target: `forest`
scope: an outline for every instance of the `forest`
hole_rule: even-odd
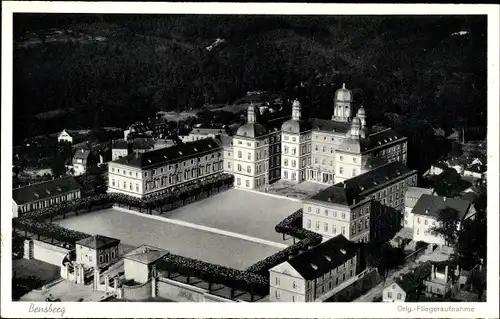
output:
[[[208,104],[230,104],[251,90],[264,90],[287,98],[300,98],[306,115],[324,118],[331,118],[334,91],[344,82],[353,90],[357,103],[363,104],[372,123],[384,122],[407,134],[414,144],[425,143],[424,138],[432,136],[432,128],[441,128],[448,132],[457,127],[486,129],[486,16],[349,16],[123,15],[15,14],[14,19],[14,145],[31,136],[50,133],[66,128],[76,129],[108,126],[125,127],[136,121],[152,116],[157,110],[201,110]],[[87,42],[78,40],[78,34],[103,37],[101,41]],[[50,33],[55,31],[73,40],[67,41],[54,41]],[[219,38],[226,41],[210,51],[205,48]],[[31,37],[40,40],[38,45],[25,45]]]

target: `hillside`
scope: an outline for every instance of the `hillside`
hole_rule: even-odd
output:
[[[486,126],[486,19],[481,17],[378,17],[212,16],[184,16],[62,15],[15,15],[14,90],[14,127],[16,141],[31,135],[43,134],[67,127],[112,126],[123,127],[138,119],[152,115],[155,110],[173,110],[179,108],[202,108],[204,103],[232,103],[250,90],[266,90],[288,97],[300,97],[307,113],[322,117],[331,117],[333,92],[344,82],[357,93],[358,102],[364,104],[374,121],[386,121],[385,113],[391,112],[448,129],[454,126],[457,118],[467,118],[469,126]],[[206,50],[218,37],[226,41],[210,51]],[[451,35],[462,30],[467,31],[466,35]],[[52,116],[34,116],[41,113]],[[303,89],[295,89],[302,83]]]

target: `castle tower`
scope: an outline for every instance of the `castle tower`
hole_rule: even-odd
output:
[[[351,112],[352,92],[346,88],[345,82],[340,90],[335,91],[334,104],[334,113],[331,120],[342,122],[350,122]]]
[[[292,119],[296,121],[299,121],[301,117],[301,105],[300,103],[296,98],[292,106]]]
[[[366,121],[366,115],[365,110],[363,106],[361,106],[358,110],[356,116],[358,119],[359,117],[361,127],[360,128],[360,137],[362,138],[366,138],[368,135],[368,129]]]
[[[247,123],[256,123],[257,121],[256,116],[257,118],[257,113],[256,108],[253,103],[251,103],[248,108],[247,111]]]

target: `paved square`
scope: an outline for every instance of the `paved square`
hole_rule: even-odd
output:
[[[71,229],[82,231],[92,235],[99,234],[120,239],[124,244],[137,246],[147,244],[168,250],[172,253],[238,269],[244,269],[256,262],[265,258],[283,249],[278,247],[249,241],[194,228],[173,224],[156,215],[154,220],[146,215],[128,213],[115,209],[106,209],[57,221],[61,226]],[[274,224],[268,227],[274,228]]]
[[[279,243],[283,243],[282,235],[275,232],[275,226],[281,221],[303,206],[300,202],[272,196],[258,192],[235,189],[231,189],[199,202],[194,203],[160,215],[170,219],[179,220],[195,224],[232,232]]]

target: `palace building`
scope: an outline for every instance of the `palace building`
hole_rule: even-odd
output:
[[[108,192],[117,192],[141,198],[147,196],[166,192],[171,188],[219,174],[223,172],[223,150],[219,139],[208,138],[142,153],[133,153],[109,163],[108,168]]]
[[[370,220],[373,214],[375,202],[386,208],[390,208],[402,213],[404,209],[405,202],[404,198],[407,188],[417,184],[417,171],[410,169],[398,162],[392,162],[363,174],[334,185],[303,201],[303,228],[320,234],[326,239],[334,237],[340,234],[355,242],[369,242],[372,236],[370,228]]]

